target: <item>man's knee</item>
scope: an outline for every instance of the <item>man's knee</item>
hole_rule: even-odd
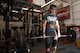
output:
[[[53,48],[54,50],[57,49],[57,46],[54,46]]]

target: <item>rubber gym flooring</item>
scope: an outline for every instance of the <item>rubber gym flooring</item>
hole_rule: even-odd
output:
[[[76,47],[76,43],[74,42],[70,43],[72,42],[68,43],[70,42],[66,43],[62,42],[64,41],[60,41],[58,42],[57,53],[80,53],[80,49]],[[32,49],[30,53],[46,53],[45,50],[45,45],[44,41],[42,42],[38,42],[34,44],[34,48],[33,46]]]
[[[80,53],[80,48],[77,48],[76,46],[76,42],[71,42],[73,43],[69,42],[65,43],[62,41],[58,41],[57,53]],[[32,48],[31,53],[45,53],[45,45],[44,40],[43,42],[39,42],[35,43],[34,47]]]
[[[69,43],[65,43],[62,41],[58,41],[57,53],[80,53],[80,49],[76,47],[76,43],[75,42]],[[34,46],[29,47],[31,48],[31,52],[29,53],[45,53],[45,42],[43,41],[35,41],[34,44]],[[1,47],[1,43],[2,44],[0,41],[0,53],[6,53],[5,51],[5,47],[4,49],[5,46]],[[26,53],[28,52],[24,52],[22,53]]]

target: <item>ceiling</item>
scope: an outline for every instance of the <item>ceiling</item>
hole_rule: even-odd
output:
[[[78,1],[76,0],[63,0],[61,1],[73,2]]]
[[[43,7],[47,6],[48,5],[52,3],[55,4],[56,6],[59,6],[62,5],[62,4],[65,5],[65,4],[69,4],[69,2],[74,2],[79,0],[53,0],[53,1],[52,0],[45,0],[46,3],[44,4],[44,5],[42,5]],[[51,3],[49,3],[50,1],[52,1]],[[49,4],[47,4],[48,2]],[[47,4],[46,6],[45,4]],[[63,3],[64,3],[64,4]]]
[[[56,3],[57,7],[59,4],[63,2],[68,2],[66,3],[70,2],[74,2],[78,0],[55,0],[55,2],[53,1],[55,5]],[[50,2],[52,0],[45,0],[46,3]]]
[[[40,3],[40,2],[35,5],[35,3],[34,3],[34,7],[38,8],[36,6],[41,6],[42,8],[44,7],[51,4],[52,3],[55,4],[56,6],[59,6],[62,5],[62,2],[73,2],[78,0],[44,0],[45,3],[41,5],[36,5]],[[23,7],[23,6],[27,6],[25,4],[27,4],[28,6],[31,6],[31,4],[27,2],[25,2],[25,0],[17,0],[17,1],[19,1],[19,2],[14,2],[15,6],[17,5],[17,6],[20,6],[21,7],[22,6]],[[38,1],[38,0],[35,0],[35,1]],[[39,0],[39,1],[41,1]],[[23,3],[21,4],[21,3]],[[22,5],[22,4],[24,4]],[[16,0],[15,0],[16,1]],[[16,3],[16,4],[15,3]],[[20,4],[19,3],[20,3]],[[33,5],[33,4],[32,5]],[[39,7],[38,7],[39,8]]]
[[[71,4],[68,3],[70,2],[74,2],[78,0],[56,0],[46,5],[44,4],[46,6],[42,7],[43,11],[44,9],[47,10],[48,10],[50,5],[53,4],[54,4],[58,7],[56,8],[59,9],[63,7],[65,7]],[[46,0],[44,1],[49,1],[46,3],[50,2],[52,0]]]
[[[28,0],[14,0],[14,3],[13,3],[15,7],[14,8],[17,8],[18,7],[18,8],[22,8],[28,6],[28,7],[33,7],[37,9],[44,8],[46,5],[47,7],[45,9],[48,9],[49,5],[54,4],[60,8],[60,7],[63,7],[61,5],[63,5],[62,2],[74,2],[78,0],[44,0],[44,2],[46,2],[46,3],[44,3],[43,5],[38,5],[34,3],[29,3]],[[38,0],[35,0],[35,1],[38,1]],[[40,0],[39,0],[40,1]],[[40,2],[39,3],[40,3]],[[47,4],[48,3],[48,4]]]

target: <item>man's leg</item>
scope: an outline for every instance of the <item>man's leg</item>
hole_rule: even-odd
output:
[[[49,53],[50,52],[50,48],[46,48],[46,53]]]
[[[50,38],[46,38],[46,53],[52,53],[53,48],[56,44],[56,40],[55,42],[54,37],[48,37]],[[52,36],[56,34],[52,31],[51,32],[47,32],[46,36],[47,35],[48,36]],[[55,48],[54,47],[54,49],[55,49]]]
[[[46,38],[46,53],[49,53],[50,51],[50,47],[51,43],[50,38]]]
[[[57,46],[53,47],[53,53],[56,53],[57,51]]]
[[[57,40],[53,40],[53,44],[52,42],[53,46],[53,53],[56,53],[57,49]]]

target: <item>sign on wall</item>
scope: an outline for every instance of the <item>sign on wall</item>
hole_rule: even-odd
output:
[[[71,18],[70,17],[70,6],[68,6],[57,10],[57,14],[58,18],[59,21],[67,19]]]
[[[33,3],[33,0],[29,0],[30,3]]]

